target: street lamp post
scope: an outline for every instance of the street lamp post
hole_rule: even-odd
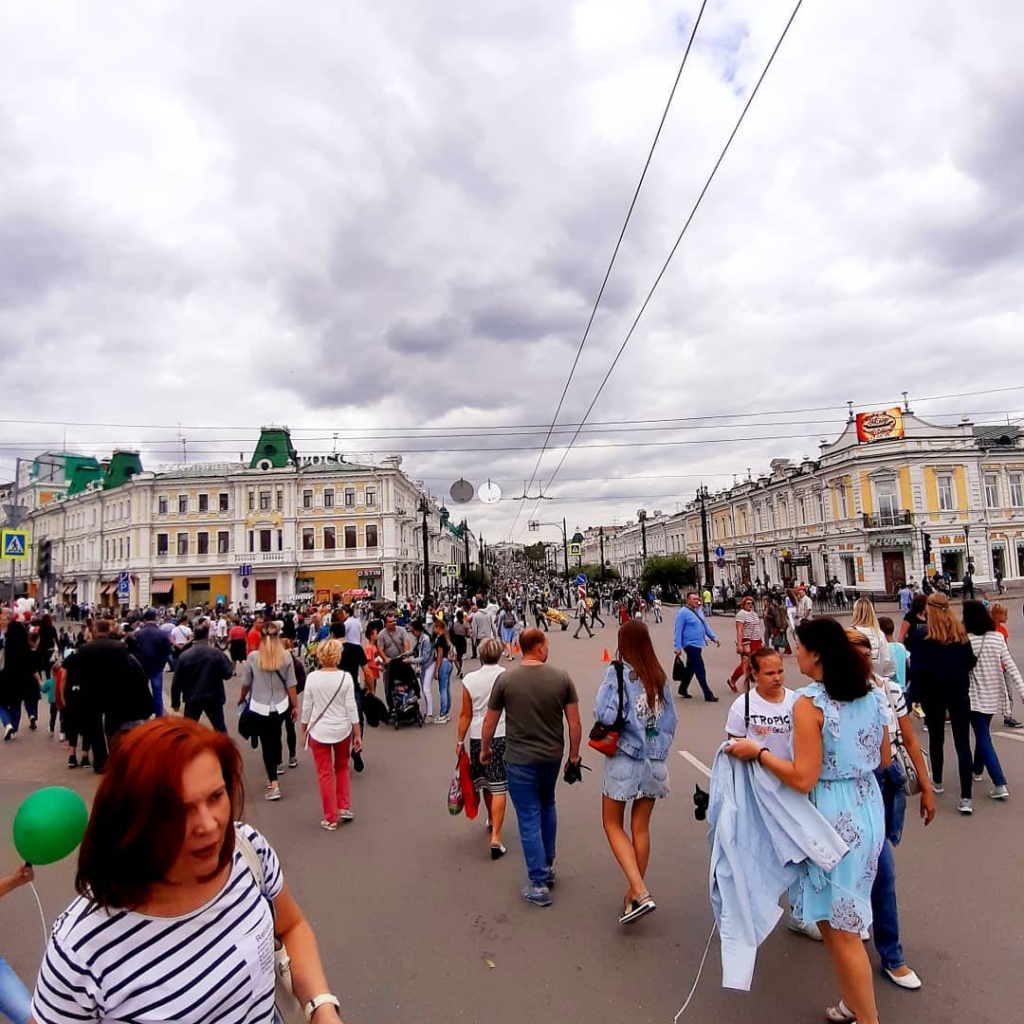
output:
[[[645,525],[646,523],[647,513],[645,509],[638,509],[637,514],[641,528],[642,556],[643,563],[645,564],[647,559],[647,553],[646,530]]]
[[[467,520],[463,519],[460,525],[462,532],[464,544],[465,562],[463,576],[463,580],[464,584],[468,584],[468,576],[470,569],[470,557],[469,530]]]
[[[572,539],[572,543],[577,546],[578,569],[582,567],[582,547],[585,539],[578,527]]]
[[[711,575],[706,501],[709,495],[706,485],[701,485],[697,491],[697,496],[700,506],[703,550],[704,576],[704,587],[711,587]]]
[[[969,543],[970,525],[965,523],[964,529],[966,553],[967,571],[971,572],[971,556]]]
[[[605,565],[604,540],[603,525],[599,529],[600,555],[600,576],[602,583],[605,578]]]
[[[423,554],[424,593],[423,598],[423,609],[425,610],[429,607],[430,595],[430,574],[428,518],[430,511],[429,503],[424,496],[420,501],[418,509],[422,514]]]

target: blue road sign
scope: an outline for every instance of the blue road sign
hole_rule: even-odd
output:
[[[25,560],[28,555],[28,533],[24,531],[7,529],[2,531],[2,558],[13,560]]]
[[[715,557],[720,559],[724,557],[726,553],[725,548],[721,546],[717,546],[714,550]]]
[[[252,565],[244,564],[239,567],[239,575],[244,578],[250,577],[252,572]]]
[[[726,562],[724,558],[719,557],[716,561],[717,567],[722,568],[726,568]]]
[[[575,583],[580,586],[586,585],[588,581],[587,575],[582,573],[577,575],[575,579]]]

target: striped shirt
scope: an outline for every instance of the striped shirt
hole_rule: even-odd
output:
[[[1008,650],[1006,643],[1001,634],[994,630],[981,635],[969,635],[971,646],[977,658],[977,664],[970,674],[970,694],[971,710],[984,714],[1009,713],[1010,706],[1007,697],[1008,684],[1014,685],[1024,700],[1024,681]]]
[[[40,1024],[67,1024],[75,1022],[130,1022],[137,1024],[174,1021],[183,1024],[270,1024],[275,1020],[273,921],[269,900],[278,896],[284,884],[278,857],[262,835],[248,825],[238,825],[261,859],[266,880],[263,895],[237,847],[225,887],[203,907],[177,918],[154,917],[132,911],[100,909],[83,897],[77,898],[56,922],[39,974],[32,1004],[32,1018]]]
[[[735,616],[735,621],[742,625],[742,638],[744,641],[764,639],[764,627],[761,618],[752,610],[741,609]]]

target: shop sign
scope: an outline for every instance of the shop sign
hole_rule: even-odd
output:
[[[871,442],[879,440],[899,438],[904,438],[903,412],[898,406],[887,410],[859,413],[856,417],[857,438],[859,442]]]

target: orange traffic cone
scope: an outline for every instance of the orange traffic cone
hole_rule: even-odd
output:
[[[521,649],[518,641],[516,641],[513,647],[513,654],[521,654]]]
[[[602,656],[602,662],[608,663],[611,659],[610,658],[608,648],[604,648]]]

